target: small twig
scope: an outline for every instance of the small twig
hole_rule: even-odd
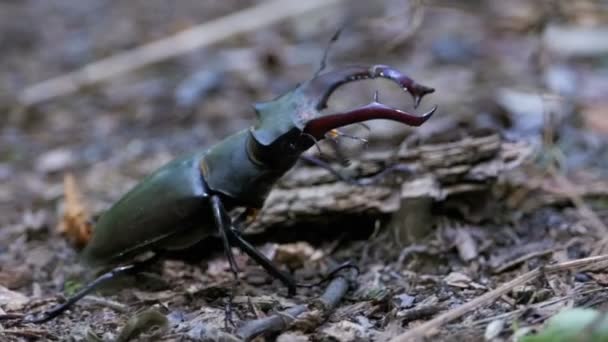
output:
[[[115,311],[123,313],[128,311],[128,306],[118,302],[104,298],[96,296],[89,295],[85,297],[83,297],[83,300],[92,304],[110,308],[111,309]]]
[[[429,248],[425,245],[418,245],[414,244],[406,247],[402,249],[396,263],[397,263],[398,268],[402,268],[405,260],[410,256],[417,253],[423,253],[428,252]]]
[[[276,314],[263,318],[250,321],[237,330],[237,335],[244,340],[249,340],[264,333],[281,331],[287,329],[292,322],[301,314],[307,311],[307,306],[302,304],[295,306]]]
[[[5,329],[0,331],[0,333],[4,334],[8,334],[18,336],[29,339],[39,339],[43,337],[51,338],[55,339],[56,337],[47,330],[33,329]]]
[[[331,281],[322,296],[312,303],[298,305],[285,310],[271,316],[246,322],[242,327],[237,330],[237,335],[244,340],[248,341],[258,336],[266,333],[283,331],[290,327],[295,320],[300,316],[305,313],[320,309],[323,317],[327,317],[334,309],[346,293],[349,287],[349,280],[343,276],[339,275]]]
[[[24,315],[22,314],[10,313],[6,313],[8,314],[0,314],[0,321],[5,320],[20,319],[24,317]]]
[[[298,16],[310,11],[326,7],[344,0],[318,0],[298,1],[274,0],[261,3],[245,9],[196,26],[171,36],[89,64],[77,70],[28,87],[19,95],[19,100],[24,106],[33,105],[57,97],[67,95],[75,92],[82,88],[146,66],[172,58],[202,47],[210,45],[238,34],[257,30],[285,19]]]
[[[433,333],[440,327],[447,323],[460,317],[469,312],[492,302],[511,291],[513,288],[539,278],[541,276],[568,270],[579,269],[592,265],[608,262],[608,255],[603,255],[583,258],[538,268],[519,276],[511,281],[464,304],[440,315],[435,318],[420,325],[394,338],[392,342],[414,341],[425,337]]]
[[[425,305],[418,307],[413,308],[397,314],[397,318],[404,324],[409,322],[426,318],[431,316],[442,310],[444,307],[440,305],[434,304],[428,304],[430,305]]]
[[[503,264],[493,270],[494,273],[497,274],[504,272],[504,271],[533,258],[539,257],[555,252],[556,248],[551,248],[542,250],[531,252]]]
[[[498,320],[509,319],[516,315],[517,315],[531,309],[531,308],[536,309],[542,308],[556,304],[565,301],[570,300],[578,296],[583,296],[599,292],[608,291],[608,288],[596,288],[594,289],[577,292],[561,297],[555,298],[532,305],[508,312],[488,317],[474,321],[470,323],[471,326],[475,325],[476,326],[485,325],[493,321]]]

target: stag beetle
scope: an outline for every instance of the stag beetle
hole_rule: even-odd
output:
[[[30,321],[40,323],[54,318],[103,282],[120,274],[137,271],[143,263],[133,262],[135,256],[146,252],[184,249],[216,233],[222,238],[226,255],[236,276],[237,272],[230,246],[237,246],[287,287],[290,295],[294,295],[297,284],[291,276],[281,271],[242,237],[237,225],[228,215],[228,210],[237,207],[260,209],[276,181],[295,165],[302,153],[339,127],[374,119],[386,119],[413,126],[420,126],[435,112],[436,106],[428,112],[419,116],[379,103],[377,97],[367,105],[346,112],[329,114],[322,113],[331,94],[341,85],[362,79],[385,78],[394,82],[412,95],[416,107],[425,95],[435,90],[419,84],[396,69],[383,65],[351,66],[320,74],[271,101],[253,104],[258,121],[254,126],[231,135],[210,148],[198,151],[174,160],[145,178],[101,216],[95,225],[91,239],[82,252],[82,258],[90,265],[121,265],[102,275],[65,302]]]

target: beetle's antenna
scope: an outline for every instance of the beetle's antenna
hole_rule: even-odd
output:
[[[315,72],[314,77],[318,76],[326,67],[327,60],[331,46],[337,41],[341,33],[344,28],[344,24],[343,26],[339,27],[333,35],[329,41],[325,49],[324,50],[322,58],[320,64],[319,69]]]
[[[337,154],[337,159],[340,164],[344,167],[350,166],[350,161],[345,155],[341,149],[339,144],[340,140],[338,140],[342,137],[362,142],[365,148],[367,148],[369,143],[367,139],[347,134],[342,132],[337,129],[334,129],[326,133],[325,138],[326,138],[333,143],[332,145],[336,154]]]
[[[319,144],[318,143],[318,139],[317,139],[311,134],[304,132],[302,132],[301,135],[303,135],[311,139],[313,142],[318,151],[318,153],[322,156],[324,156],[325,155],[322,150]]]
[[[346,157],[341,148],[339,139],[342,134],[343,133],[337,130],[338,129],[334,129],[326,133],[325,137],[332,143],[331,145],[336,155],[335,159],[339,162],[342,167],[346,167],[350,165],[350,160]]]
[[[335,130],[337,134],[337,138],[343,137],[362,142],[365,146],[367,146],[369,142],[368,139],[359,137],[357,136],[347,134],[342,132],[338,130]]]
[[[313,141],[318,152],[321,157],[330,160],[334,158],[329,157],[323,152],[317,139],[312,135],[308,133],[304,132],[300,133],[308,137]],[[344,166],[348,166],[350,162],[347,158],[343,157],[343,155],[337,145],[332,145],[338,155],[336,159],[340,164]],[[337,144],[337,139],[335,139],[335,135],[333,138],[329,133],[325,136],[330,139],[328,140]],[[336,132],[338,131],[336,130],[332,130]]]
[[[355,65],[324,73],[318,75],[304,84],[300,87],[301,91],[307,96],[316,99],[316,108],[319,110],[326,108],[327,102],[332,93],[340,86],[347,83],[365,79],[385,78],[397,83],[403,90],[408,92],[414,98],[414,107],[417,107],[421,100],[424,96],[434,92],[434,89],[417,83],[412,78],[389,66],[388,65]]]

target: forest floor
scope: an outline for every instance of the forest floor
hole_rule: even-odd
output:
[[[435,341],[513,340],[515,334],[537,331],[549,317],[570,306],[608,310],[608,272],[601,256],[608,254],[608,50],[608,8],[596,1],[460,1],[346,1],[232,37],[131,72],[120,73],[94,84],[82,84],[64,95],[37,101],[28,87],[108,57],[166,37],[261,2],[245,1],[200,2],[195,0],[110,2],[102,0],[0,1],[0,301],[0,341],[44,340],[105,341],[124,340],[228,340],[241,333],[246,323],[319,298],[328,283],[300,290],[293,297],[249,258],[235,249],[240,281],[233,294],[234,281],[218,239],[209,239],[179,259],[165,259],[139,275],[126,277],[84,299],[55,320],[42,324],[23,323],[22,317],[55,306],[97,274],[79,262],[78,251],[59,230],[65,206],[64,177],[72,173],[88,209],[95,218],[145,176],[178,155],[208,146],[255,122],[251,103],[272,98],[311,78],[334,31],[343,26],[342,34],[329,50],[328,70],[352,63],[391,65],[437,90],[426,98],[418,112],[437,104],[440,110],[418,130],[391,123],[372,123],[369,130],[352,131],[370,140],[365,149],[356,140],[343,147],[353,166],[368,155],[405,148],[420,151],[465,144],[480,136],[496,136],[502,149],[526,150],[526,158],[511,167],[501,167],[470,189],[453,180],[451,191],[434,197],[424,219],[424,234],[408,240],[396,233],[413,220],[395,214],[404,208],[358,211],[326,217],[321,209],[310,222],[298,222],[298,216],[280,216],[247,236],[281,268],[290,270],[299,281],[317,281],[340,262],[351,261],[361,269],[358,275],[345,271],[349,289],[332,311],[312,310],[284,331],[264,335],[271,340],[385,341],[415,330]],[[411,108],[410,99],[388,82],[365,81],[343,87],[332,97],[330,111],[368,103],[379,88],[382,101],[401,108]],[[232,294],[232,324],[225,324],[225,307]],[[275,200],[263,210],[272,211]],[[463,162],[463,168],[479,170]]]

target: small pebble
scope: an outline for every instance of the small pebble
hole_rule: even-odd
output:
[[[580,282],[588,282],[592,279],[591,278],[588,274],[584,273],[576,273],[574,276],[575,281]]]

